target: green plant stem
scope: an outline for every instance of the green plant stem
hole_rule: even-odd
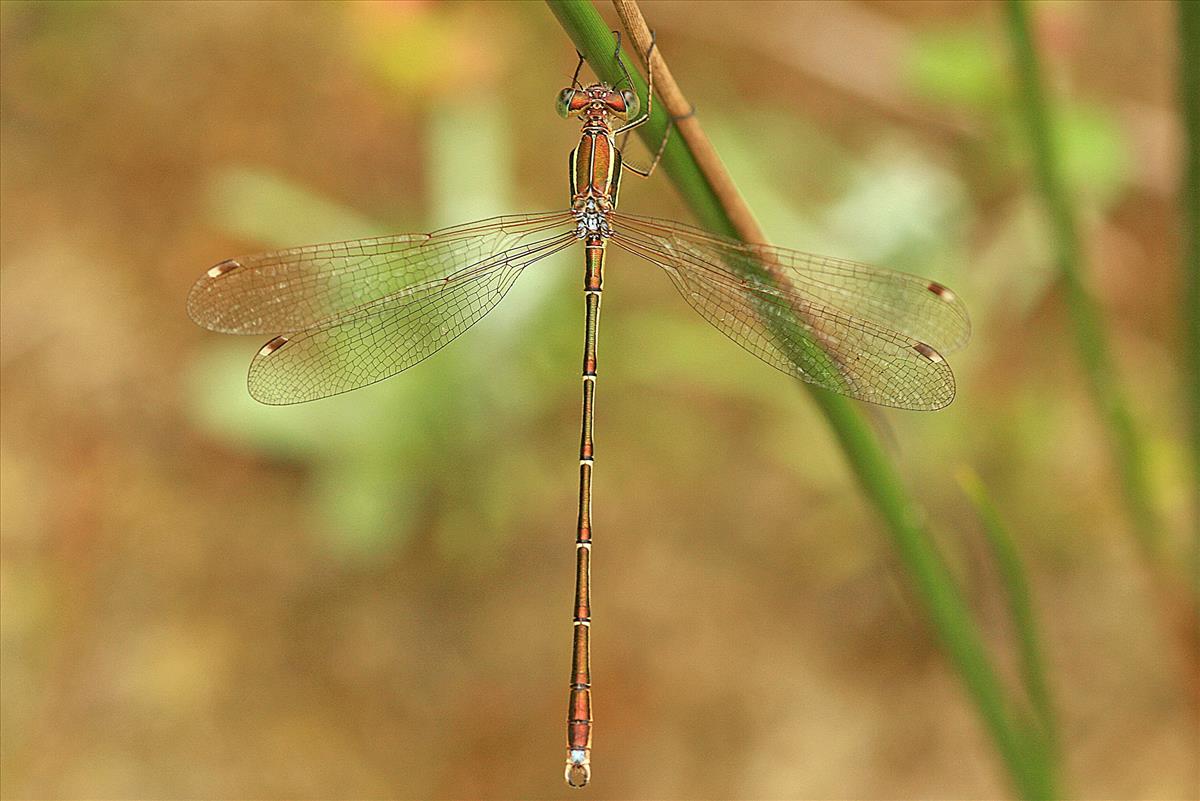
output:
[[[1142,444],[1118,379],[1100,310],[1086,284],[1077,221],[1063,178],[1044,93],[1040,67],[1033,44],[1024,0],[1007,0],[1006,11],[1009,37],[1014,56],[1021,110],[1030,141],[1036,178],[1048,215],[1057,268],[1063,282],[1077,348],[1093,399],[1104,417],[1110,436],[1123,493],[1138,542],[1146,556],[1152,560],[1158,556],[1161,538],[1146,476]]]
[[[973,470],[964,467],[958,474],[959,482],[979,515],[1007,596],[1010,617],[1016,638],[1021,677],[1035,718],[1033,736],[1043,739],[1046,771],[1054,771],[1053,759],[1058,754],[1060,741],[1053,706],[1045,676],[1044,662],[1033,609],[1032,597],[1027,576],[1015,543],[980,478]]]
[[[853,404],[844,397],[804,384],[833,430],[849,464],[867,496],[882,517],[940,643],[964,683],[994,741],[1014,785],[1022,797],[1036,799],[1052,797],[1052,788],[1045,782],[1043,772],[1029,762],[1024,737],[1011,716],[1005,695],[964,599],[926,529],[921,524],[921,512],[903,488],[903,484],[869,425]],[[731,183],[707,178],[681,136],[670,139],[660,164],[697,219],[709,230],[736,238],[742,238],[712,186]],[[614,58],[614,37],[595,9],[587,0],[547,0],[553,13],[601,80],[614,84],[623,76]],[[667,123],[668,113],[656,102],[650,122],[638,129],[651,151],[658,146]],[[646,98],[646,83],[634,69],[629,70],[637,92]]]
[[[1186,396],[1190,410],[1190,422],[1192,436],[1194,527],[1192,578],[1194,592],[1200,593],[1200,3],[1182,0],[1176,4],[1178,16],[1180,78],[1180,99],[1184,132],[1185,164],[1181,194],[1182,213],[1184,294],[1182,316],[1184,327],[1183,356],[1186,374]]]

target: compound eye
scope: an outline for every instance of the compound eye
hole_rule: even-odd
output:
[[[624,112],[626,119],[631,119],[637,116],[640,110],[640,101],[638,95],[632,90],[626,89],[621,92],[621,96],[624,102],[625,108]]]
[[[578,90],[571,88],[565,88],[559,94],[556,103],[556,110],[559,115],[565,119],[568,118],[572,110],[572,103]]]

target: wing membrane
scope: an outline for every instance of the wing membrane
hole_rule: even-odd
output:
[[[477,322],[499,302],[526,266],[578,241],[573,230],[491,255],[451,274],[404,287],[397,292],[305,330],[271,340],[253,358],[247,383],[252,396],[264,403],[278,405],[310,401],[359,388],[395,375],[432,355]]]
[[[950,404],[955,392],[953,375],[938,351],[961,346],[969,336],[969,322],[961,301],[946,287],[916,277],[781,248],[744,244],[677,223],[615,213],[613,243],[664,268],[686,301],[719,330],[765,362],[805,381],[861,400],[900,408],[930,410]]]
[[[569,212],[559,211],[539,214],[504,216],[428,233],[411,234],[318,245],[232,259],[214,266],[193,286],[188,299],[188,315],[201,326],[219,332],[241,334],[276,334],[305,330],[353,310],[445,276],[496,253],[573,229],[575,223]]]

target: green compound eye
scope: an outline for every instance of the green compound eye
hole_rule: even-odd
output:
[[[633,90],[622,90],[621,95],[625,104],[625,115],[626,119],[630,119],[636,117],[640,110],[640,101],[638,96]]]
[[[558,114],[565,119],[569,117],[571,112],[571,103],[577,91],[571,88],[567,88],[562,90],[558,96],[556,103],[556,109]]]

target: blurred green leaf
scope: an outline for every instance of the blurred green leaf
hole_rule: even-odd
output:
[[[378,551],[394,547],[404,535],[412,533],[410,524],[417,510],[423,482],[407,483],[399,479],[403,472],[398,459],[350,459],[322,465],[314,474],[314,500],[323,515],[327,543],[344,559],[350,561],[369,557]]]
[[[1005,83],[1002,63],[991,45],[984,28],[974,27],[916,33],[905,67],[906,81],[918,96],[934,102],[985,110],[1003,96]]]
[[[1127,185],[1130,173],[1129,145],[1112,112],[1098,105],[1075,103],[1065,103],[1054,116],[1056,121],[1053,133],[1057,140],[1056,149],[1061,155],[1062,178],[1072,192],[1083,200],[1102,207],[1111,204]]]
[[[907,83],[918,97],[931,102],[969,110],[998,134],[987,138],[990,149],[1000,144],[1005,155],[996,154],[997,160],[1020,165],[1025,149],[1019,103],[1012,97],[1004,63],[983,28],[972,26],[916,34],[905,66]],[[1128,144],[1114,113],[1102,106],[1072,99],[1051,100],[1056,123],[1052,134],[1061,157],[1063,178],[1072,193],[1093,204],[1103,206],[1111,203],[1128,182],[1131,169]]]
[[[376,236],[388,233],[386,226],[354,211],[342,204],[322,197],[282,175],[257,167],[231,167],[216,172],[208,181],[207,202],[209,216],[213,224],[233,236],[279,248],[305,244]]]
[[[368,73],[387,82],[392,89],[403,96],[428,89],[445,70],[445,54],[454,51],[452,39],[453,29],[444,15],[428,13],[418,4],[388,3],[353,3],[348,6],[352,13],[353,31],[357,40],[350,49]]]
[[[853,166],[851,179],[843,196],[829,206],[825,218],[825,228],[836,233],[841,252],[863,261],[895,265],[898,254],[907,252],[916,256],[913,267],[949,283],[952,276],[931,274],[931,251],[945,249],[952,240],[946,233],[965,217],[966,203],[962,185],[954,176],[922,156],[920,152],[899,142],[888,142],[871,152],[866,160]]]

